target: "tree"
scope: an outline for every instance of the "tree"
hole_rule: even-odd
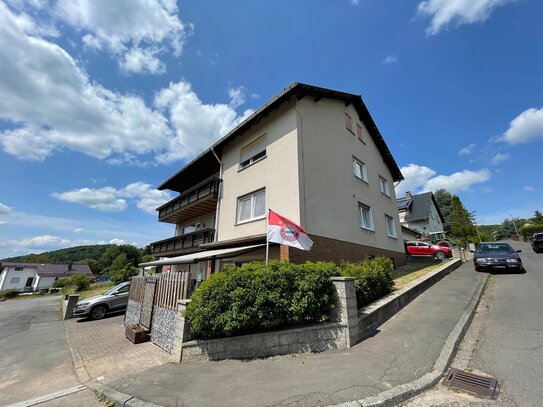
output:
[[[536,224],[543,224],[543,215],[539,210],[535,210],[534,215],[532,219],[533,223]]]
[[[451,232],[451,225],[452,203],[452,197],[450,193],[442,188],[435,191],[434,194],[435,199],[442,214],[444,219],[443,225],[445,233],[450,234]]]
[[[132,266],[131,261],[127,257],[126,253],[120,253],[111,263],[111,265],[104,270],[107,274],[111,275],[112,279],[114,283],[119,283],[124,281],[128,281],[130,277],[137,275],[139,271],[138,268]]]
[[[451,201],[451,234],[462,241],[467,246],[470,236],[476,235],[476,229],[474,225],[474,213],[471,213],[466,209],[457,195],[453,195]]]

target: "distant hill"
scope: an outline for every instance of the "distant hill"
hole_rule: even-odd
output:
[[[20,262],[43,263],[57,263],[78,262],[90,259],[99,260],[106,251],[107,249],[116,246],[111,244],[106,244],[102,245],[96,245],[80,246],[62,249],[36,254],[31,254],[8,258],[1,260],[0,261],[13,261]]]

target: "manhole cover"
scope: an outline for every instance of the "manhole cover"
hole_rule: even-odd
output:
[[[470,392],[483,397],[493,399],[497,399],[499,388],[496,378],[483,376],[454,368],[451,368],[443,384],[443,385]]]

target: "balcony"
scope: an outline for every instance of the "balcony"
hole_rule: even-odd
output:
[[[177,224],[185,222],[197,217],[216,210],[220,179],[213,177],[184,192],[180,195],[157,209],[160,222],[164,222]]]
[[[209,228],[201,229],[197,231],[174,237],[151,243],[151,254],[154,256],[169,256],[173,255],[177,256],[191,253],[202,250],[199,245],[203,244],[213,242],[215,229]]]

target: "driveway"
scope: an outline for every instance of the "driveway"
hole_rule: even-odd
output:
[[[64,324],[59,318],[60,298],[55,296],[30,299],[12,300],[0,303],[0,405],[7,405],[37,397],[79,385],[73,369],[71,355],[66,340]]]

